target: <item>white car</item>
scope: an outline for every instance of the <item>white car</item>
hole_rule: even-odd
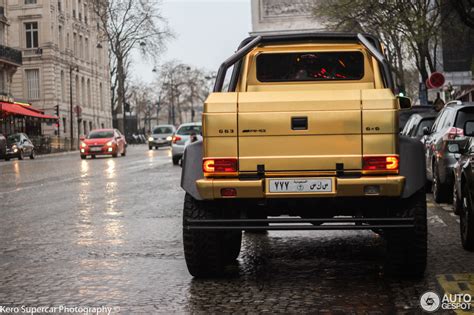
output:
[[[202,131],[202,122],[196,122],[194,123],[185,123],[179,126],[179,127],[172,139],[172,160],[174,165],[178,165],[180,160],[184,153],[185,148],[189,139],[192,134],[194,134],[200,138]]]

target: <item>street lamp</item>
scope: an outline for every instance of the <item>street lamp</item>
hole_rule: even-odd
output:
[[[70,65],[69,69],[70,83],[70,139],[70,146],[71,150],[73,149],[74,145],[74,136],[73,127],[74,125],[73,120],[74,122],[73,113],[73,98],[72,94],[73,90],[72,81],[72,75],[73,71],[79,72],[79,67],[76,65]],[[78,124],[78,128],[79,130],[79,126]]]

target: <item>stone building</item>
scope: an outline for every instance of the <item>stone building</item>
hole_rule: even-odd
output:
[[[251,0],[252,18],[252,34],[259,34],[269,32],[279,32],[283,33],[291,31],[303,31],[301,30],[323,31],[324,29],[323,25],[312,16],[312,10],[314,3],[321,0]]]
[[[44,133],[52,135],[58,133],[63,143],[70,143],[72,137],[76,146],[78,136],[84,134],[95,128],[112,127],[112,119],[110,101],[110,87],[107,42],[101,41],[97,20],[93,12],[91,0],[6,0],[8,4],[11,40],[9,44],[23,52],[23,65],[13,77],[12,90],[15,97],[23,99],[48,114],[56,114],[56,106],[59,106],[59,125],[45,126]]]
[[[8,19],[6,3],[7,0],[0,0],[0,101],[12,101],[12,95],[11,86],[13,74],[17,71],[17,69],[22,63],[22,59],[21,52],[10,47],[9,36],[9,25],[10,21]]]

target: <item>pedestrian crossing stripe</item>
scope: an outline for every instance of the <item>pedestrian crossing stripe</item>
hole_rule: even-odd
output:
[[[455,310],[456,314],[463,315],[470,315],[474,314],[474,272],[467,274],[445,274],[436,276],[438,284],[442,289],[444,294],[469,294],[473,299],[471,303],[471,310],[469,311]]]

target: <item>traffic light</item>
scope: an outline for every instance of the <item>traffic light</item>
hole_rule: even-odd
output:
[[[59,112],[60,114],[59,109],[59,105],[56,105],[55,108],[56,115],[58,118],[59,120]]]

